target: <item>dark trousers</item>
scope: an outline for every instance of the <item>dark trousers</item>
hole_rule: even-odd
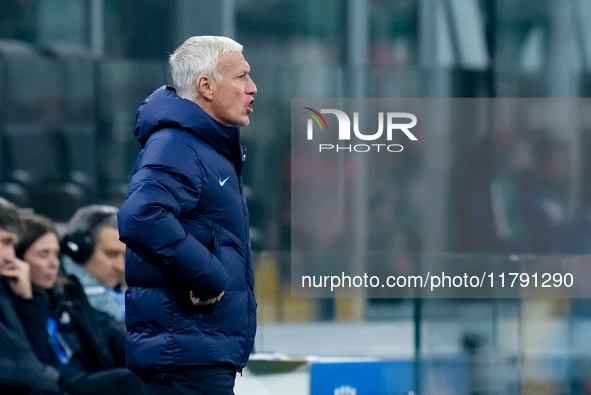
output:
[[[66,391],[70,394],[75,395],[142,395],[143,391],[141,381],[132,373],[126,368],[112,368],[100,372],[87,374],[82,375],[75,380],[68,382],[65,386]]]
[[[196,378],[184,381],[160,380],[154,379],[146,380],[142,380],[145,395],[173,395],[177,394],[208,395],[234,395],[234,387],[236,372],[230,372],[206,377]]]

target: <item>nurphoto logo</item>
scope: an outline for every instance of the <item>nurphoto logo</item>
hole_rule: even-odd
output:
[[[353,133],[356,138],[363,141],[375,141],[380,139],[386,129],[386,139],[387,143],[353,144],[345,145],[323,143],[319,144],[319,152],[327,151],[340,152],[338,151],[357,152],[364,152],[384,150],[390,152],[401,152],[404,147],[400,144],[391,143],[394,137],[401,131],[410,141],[418,141],[417,137],[409,130],[417,125],[417,118],[414,114],[406,112],[387,112],[384,116],[384,112],[377,112],[378,122],[377,131],[372,133],[366,134],[360,130],[359,121],[359,112],[353,112]],[[345,142],[350,141],[352,137],[350,117],[343,111],[335,109],[321,109],[317,111],[309,107],[302,107],[310,112],[303,112],[310,117],[307,121],[307,140],[314,140],[314,128],[317,123],[321,133],[325,131],[330,132],[325,117],[321,114],[332,114],[336,116],[338,124],[338,138],[339,142]],[[407,122],[400,122],[404,120]]]

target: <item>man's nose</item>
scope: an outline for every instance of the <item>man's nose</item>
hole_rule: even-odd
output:
[[[249,79],[249,84],[247,84],[247,94],[252,95],[256,94],[257,92],[257,88],[253,80],[251,79]]]
[[[124,255],[120,255],[115,258],[115,264],[114,266],[116,270],[120,272],[124,272],[125,268],[125,257]]]
[[[5,264],[12,263],[16,258],[16,256],[15,251],[13,247],[6,247],[2,253],[2,257],[1,255],[2,260],[1,264]]]

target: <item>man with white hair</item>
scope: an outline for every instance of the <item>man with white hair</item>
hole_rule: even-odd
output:
[[[169,58],[175,88],[164,86],[154,92],[139,108],[134,132],[142,148],[134,167],[126,199],[118,214],[120,238],[127,245],[126,274],[128,289],[126,297],[126,321],[128,332],[126,347],[128,368],[142,378],[146,394],[233,394],[235,375],[244,368],[253,346],[256,327],[256,305],[253,292],[254,273],[250,247],[248,211],[243,193],[241,172],[246,150],[240,145],[239,126],[247,126],[257,88],[249,75],[250,69],[242,54],[242,46],[227,37],[201,36],[188,38]]]

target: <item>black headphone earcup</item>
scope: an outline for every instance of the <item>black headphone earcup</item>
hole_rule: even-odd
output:
[[[79,264],[85,264],[91,257],[94,252],[96,241],[93,234],[99,225],[108,218],[117,214],[117,209],[112,206],[104,206],[98,205],[96,206],[88,206],[88,210],[81,216],[84,218],[79,218],[79,223],[77,227],[78,231],[64,236],[60,244],[60,249],[63,254],[70,256],[73,260]]]
[[[61,242],[60,247],[62,253],[71,257],[75,262],[79,264],[83,264],[87,262],[92,255],[94,248],[91,244],[91,240],[89,240],[89,236],[87,234],[79,233],[74,233],[64,237]]]

